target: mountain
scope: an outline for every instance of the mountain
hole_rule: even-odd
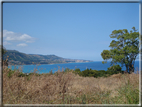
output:
[[[16,65],[20,65],[25,64],[23,65],[34,64],[48,64],[63,63],[68,63],[83,62],[93,62],[89,60],[85,60],[69,59],[64,58],[54,55],[45,55],[31,54],[27,54],[14,50],[5,50],[8,51],[4,54],[3,59],[6,60],[4,59],[8,58],[8,64],[10,65],[14,65],[12,64]]]

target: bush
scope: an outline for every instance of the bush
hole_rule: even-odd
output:
[[[74,73],[77,74],[81,75],[79,76],[88,77],[96,77],[94,78],[101,77],[106,77],[115,73],[111,71],[99,70],[97,70],[87,69],[81,72],[80,69],[75,69]]]
[[[74,70],[73,73],[77,74],[81,76],[81,70],[78,68]]]
[[[83,71],[79,71],[81,70],[78,68],[73,71],[73,73],[77,74],[84,77],[96,77],[94,78],[101,77],[107,77],[111,75],[119,73],[123,73],[122,69],[121,71],[122,68],[118,65],[114,65],[110,67],[106,70],[108,71],[102,70],[97,70],[87,69]]]
[[[87,69],[83,71],[80,73],[80,76],[87,77],[97,77],[98,73],[98,71],[96,70],[89,69],[91,70]]]
[[[18,77],[25,77],[27,75],[25,74],[21,72],[20,71]]]
[[[129,79],[127,84],[125,84],[125,86],[120,88],[119,90],[118,88],[119,96],[114,99],[119,99],[118,103],[120,103],[120,102],[124,104],[139,104],[139,96],[140,90],[139,92],[138,88],[135,88],[130,84]]]
[[[94,72],[93,74],[92,70],[87,69],[81,72],[81,76],[85,77],[89,76],[89,77],[93,76]]]
[[[70,70],[71,69],[67,68],[63,71],[65,72],[69,72]]]
[[[95,77],[101,77],[106,76],[106,73],[108,73],[104,70],[100,70],[98,71],[97,72],[97,76]]]
[[[110,75],[114,74],[123,73],[122,68],[118,65],[114,65],[112,66],[107,69],[107,73]]]
[[[9,70],[8,74],[7,75],[10,79],[15,72],[14,70]]]
[[[108,71],[115,71],[113,72],[121,71],[122,68],[118,65],[114,65],[110,67],[109,66]]]

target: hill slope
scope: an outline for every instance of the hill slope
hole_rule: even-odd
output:
[[[81,62],[92,62],[88,60],[81,60],[71,59],[67,59],[54,55],[45,55],[29,54],[21,53],[21,52],[14,50],[7,50],[7,51],[4,55],[3,59],[5,60],[7,57],[8,55],[9,62],[8,62],[10,65],[15,64],[21,65],[22,64],[34,64],[32,63],[37,64],[47,64],[62,63],[66,63]]]

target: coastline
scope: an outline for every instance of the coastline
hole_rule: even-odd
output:
[[[17,64],[13,65],[7,65],[10,66],[16,66],[29,65],[48,65],[59,64],[63,64],[76,63],[83,63],[96,62],[96,61],[90,61],[86,62],[72,62],[60,63],[54,63],[42,64],[25,64],[15,65]],[[102,62],[100,61],[98,61],[98,62]]]
[[[71,63],[64,63],[48,64],[41,64],[37,65],[33,64],[29,65],[9,65],[8,68],[11,68],[13,71],[16,67],[17,70],[19,67],[22,67],[23,73],[32,72],[33,72],[34,69],[37,69],[38,72],[44,73],[48,73],[52,70],[53,73],[59,70],[72,69],[72,70],[79,69],[82,71],[87,69],[98,70],[107,70],[110,66],[110,62],[106,63],[107,64],[102,64],[102,61],[95,61],[93,62],[87,62]],[[138,69],[136,68],[139,68],[139,63],[140,62],[136,61],[137,63],[135,65],[135,73]],[[122,67],[122,70],[125,70],[125,67]]]

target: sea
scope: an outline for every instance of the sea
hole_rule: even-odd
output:
[[[35,71],[40,74],[45,73],[49,73],[52,69],[52,73],[54,73],[58,71],[58,70],[62,71],[66,69],[67,68],[72,69],[74,70],[78,68],[82,71],[86,69],[101,70],[107,70],[107,68],[109,68],[111,63],[109,62],[108,62],[104,64],[103,65],[102,61],[96,61],[94,62],[75,63],[69,63],[53,64],[49,64],[33,65],[15,65],[13,66],[11,65],[7,67],[13,69],[11,70],[18,69],[22,71],[20,72],[27,73],[31,73]],[[135,72],[139,71],[139,61],[135,61],[134,68],[135,66]],[[122,70],[126,70],[125,65],[124,67],[123,65]]]

